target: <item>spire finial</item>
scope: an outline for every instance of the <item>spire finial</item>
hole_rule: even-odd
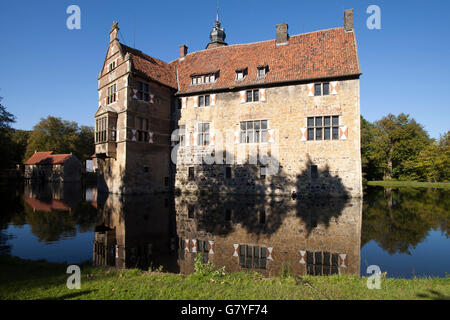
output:
[[[216,21],[219,21],[219,0],[217,0],[217,10]]]

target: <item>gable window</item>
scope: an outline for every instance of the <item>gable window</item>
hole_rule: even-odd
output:
[[[137,96],[139,100],[149,101],[149,85],[145,83],[142,82],[138,82],[138,91]]]
[[[113,62],[109,64],[109,71],[110,71],[114,70],[116,66],[116,62],[114,60]]]
[[[149,120],[145,118],[137,117],[137,140],[143,142],[147,142],[149,139],[149,132],[148,134],[149,126]]]
[[[207,95],[203,96],[199,96],[199,107],[208,106],[210,106],[210,95]]]
[[[339,116],[321,116],[317,117],[307,117],[307,140],[339,140]]]
[[[209,123],[199,123],[198,126],[198,139],[197,141],[199,146],[204,146],[209,145]]]
[[[110,104],[116,101],[116,92],[117,92],[116,88],[116,84],[112,85],[113,86],[108,87],[107,104]]]
[[[314,85],[314,95],[317,96],[325,96],[330,94],[329,92],[330,84],[328,83],[318,83]]]
[[[257,89],[255,90],[247,90],[246,93],[246,102],[255,102],[259,101],[259,90]]]
[[[246,121],[240,123],[240,139],[241,143],[263,143],[268,141],[268,125],[267,120],[257,120],[255,121]]]

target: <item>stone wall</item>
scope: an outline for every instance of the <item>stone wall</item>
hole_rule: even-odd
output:
[[[199,122],[206,122],[210,124],[210,129],[215,136],[221,135],[225,141],[227,134],[233,136],[239,133],[240,121],[267,120],[273,142],[255,144],[235,143],[218,145],[203,147],[194,145],[195,141],[189,145],[178,149],[175,186],[183,191],[210,190],[225,192],[272,193],[296,194],[301,196],[322,194],[326,195],[358,197],[362,195],[361,161],[360,154],[360,124],[359,79],[337,81],[336,93],[325,96],[311,96],[308,84],[291,85],[265,88],[265,101],[242,103],[240,91],[234,91],[215,94],[215,106],[201,107],[194,107],[196,96],[186,97],[178,125],[185,125],[188,134],[196,139],[198,133],[196,127]],[[303,141],[302,134],[307,127],[307,118],[316,116],[339,116],[340,140],[313,141]],[[200,155],[213,152],[221,159],[225,150],[234,156],[235,161],[230,164],[233,178],[229,181],[224,181],[223,177],[226,165],[219,165],[208,167],[200,162],[196,163],[182,160],[199,158]],[[259,153],[268,154],[280,164],[280,170],[274,175],[260,179],[260,164],[249,165],[250,156]],[[188,167],[194,167],[195,179],[188,181]],[[318,178],[311,177],[311,168],[314,164],[318,169]],[[240,165],[238,159],[244,159]]]

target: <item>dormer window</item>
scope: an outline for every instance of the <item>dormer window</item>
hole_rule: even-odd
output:
[[[234,80],[239,81],[240,81],[244,79],[247,73],[247,68],[243,68],[241,69],[237,69],[236,72],[236,79]]]
[[[267,73],[268,67],[267,65],[261,65],[257,67],[257,78],[263,78],[265,77]]]
[[[191,84],[194,85],[206,84],[213,83],[215,82],[217,77],[217,73],[209,73],[211,74],[197,75],[192,75],[191,78]]]

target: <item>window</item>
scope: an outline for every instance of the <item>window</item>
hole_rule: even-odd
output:
[[[257,120],[255,121],[248,121],[240,123],[240,143],[263,143],[268,141],[268,127],[267,120]]]
[[[262,166],[261,168],[260,166],[260,178],[261,180],[265,180],[266,178],[266,172],[267,168],[266,166]]]
[[[197,85],[205,83],[205,84],[214,83],[216,80],[216,74],[218,73],[211,73],[213,74],[199,75],[191,76],[191,84],[193,85]]]
[[[329,83],[319,83],[314,85],[314,95],[317,96],[322,96],[329,95]]]
[[[197,141],[199,146],[204,146],[209,145],[209,123],[199,123],[198,126],[198,139]]]
[[[185,146],[185,125],[181,125],[179,128],[179,138],[180,146]]]
[[[259,213],[259,223],[261,224],[265,224],[266,222],[266,213],[264,209],[261,209]]]
[[[95,139],[97,143],[106,142],[107,140],[107,118],[105,117],[100,118],[96,119],[96,132]]]
[[[307,120],[307,140],[339,140],[339,116],[320,116],[318,117],[308,117]]]
[[[108,87],[107,104],[108,104],[112,103],[116,101],[116,84],[112,85],[113,86]]]
[[[338,263],[339,259],[338,254],[326,252],[314,252],[306,251],[307,275],[326,275],[339,274]]]
[[[113,61],[113,62],[109,64],[109,71],[111,71],[115,69],[116,65],[115,61]]]
[[[267,70],[267,66],[260,66],[262,67],[258,67],[257,72],[257,78],[264,78],[266,76]]]
[[[199,107],[208,106],[210,105],[210,95],[207,95],[203,96],[199,96]]]
[[[316,165],[311,165],[310,169],[311,171],[311,178],[313,179],[317,179],[318,177],[318,166]]]
[[[247,74],[247,68],[243,68],[245,69],[237,69],[236,72],[236,79],[235,79],[236,81],[240,81],[244,79]]]
[[[96,119],[95,126],[95,142],[97,143],[101,143],[109,141],[116,142],[116,128],[117,118],[104,116],[105,117],[98,118]]]
[[[189,167],[188,170],[188,179],[190,180],[194,180],[194,167]]]
[[[264,269],[266,268],[266,248],[255,246],[243,245],[239,245],[239,262],[241,266],[245,268]]]
[[[246,102],[254,102],[259,101],[259,90],[247,90],[246,93]]]
[[[149,120],[145,118],[139,117],[137,117],[137,140],[143,142],[147,142],[149,139],[149,135],[148,130],[149,132]]]
[[[231,179],[232,178],[232,174],[231,167],[226,167],[226,177],[227,179]]]
[[[138,91],[137,96],[139,100],[148,101],[149,101],[149,85],[145,83],[142,82],[138,82]]]

